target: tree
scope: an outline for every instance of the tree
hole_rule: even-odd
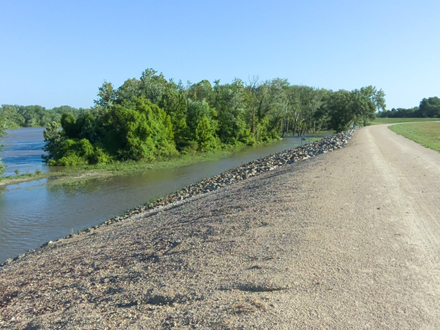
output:
[[[207,116],[203,114],[203,117],[198,120],[198,124],[196,130],[196,139],[198,143],[199,149],[201,151],[206,151],[215,150],[218,146],[218,142],[215,136],[215,130],[211,126],[210,122]]]
[[[172,124],[175,143],[178,150],[182,149],[186,143],[187,137],[187,115],[188,111],[187,102],[185,96],[174,89],[168,88],[166,92],[162,96],[159,106],[161,108],[169,115]]]
[[[134,104],[121,105],[117,104],[111,107],[103,120],[103,125],[106,133],[102,140],[104,149],[106,150],[118,160],[153,160],[160,156],[168,156],[176,153],[170,117],[160,108],[143,97],[133,99]]]
[[[420,103],[419,109],[419,113],[420,117],[425,117],[434,118],[432,117],[439,118],[440,116],[440,98],[438,97],[431,97],[427,99],[425,97]]]
[[[338,132],[346,130],[350,125],[365,124],[374,119],[375,117],[376,105],[374,102],[375,92],[375,88],[370,86],[356,90],[350,92],[345,90],[340,90],[336,92],[332,92],[320,112],[322,116],[326,114],[329,116],[330,127]]]
[[[202,81],[196,84],[191,85],[186,92],[187,93],[187,97],[193,100],[201,101],[205,100],[206,101],[212,106],[213,96],[213,90],[212,86],[208,80],[202,80]]]
[[[45,143],[46,143],[43,149],[48,155],[42,155],[42,158],[50,165],[52,165],[50,161],[56,159],[61,158],[56,156],[59,151],[60,145],[62,141],[62,134],[60,130],[61,124],[55,121],[47,124],[46,128],[43,133]]]
[[[5,134],[4,127],[6,123],[5,119],[2,117],[0,117],[0,141],[6,133]],[[6,167],[4,163],[3,163],[0,158],[0,175],[3,175],[5,171]],[[2,150],[3,144],[2,146],[0,143],[0,153]]]
[[[188,98],[187,103],[187,109],[188,109],[186,121],[187,125],[187,139],[190,140],[197,141],[196,133],[199,123],[202,119],[205,116],[208,121],[211,128],[216,130],[218,126],[218,122],[215,118],[217,117],[217,112],[212,108],[209,105],[206,101],[194,101]]]
[[[116,99],[116,92],[111,82],[104,81],[103,85],[99,88],[99,92],[98,93],[99,99],[95,100],[94,101],[95,104],[102,107],[106,107],[112,105],[112,104]]]
[[[231,84],[220,85],[217,80],[214,87],[214,95],[213,106],[217,113],[218,125],[217,134],[222,143],[232,145],[244,143],[248,143],[249,138],[251,133],[245,121],[246,118],[245,113],[248,106],[246,102],[246,92],[245,87],[242,81],[236,78]]]
[[[352,102],[351,96],[352,96],[350,92],[345,90],[340,90],[336,92],[333,92],[327,100],[325,107],[326,111],[329,115],[330,127],[338,132],[346,130],[354,118]]]

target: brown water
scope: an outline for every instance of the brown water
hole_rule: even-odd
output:
[[[141,174],[115,177],[105,180],[92,180],[78,186],[47,186],[45,180],[30,182],[7,186],[0,190],[0,262],[35,248],[50,240],[55,240],[68,234],[100,223],[131,208],[144,204],[153,198],[159,197],[205,178],[209,177],[261,157],[297,146],[301,143],[301,139],[296,137],[288,137],[267,146],[260,146],[236,153],[215,162],[205,162],[175,169],[151,170]],[[12,174],[15,168],[19,168],[21,172],[33,172],[37,169],[44,171],[54,170],[41,163],[42,128],[17,130],[1,142],[9,145],[0,156],[8,166],[8,172]],[[304,143],[314,136],[306,136]]]

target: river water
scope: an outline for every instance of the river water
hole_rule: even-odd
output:
[[[152,170],[134,175],[113,177],[106,180],[92,180],[77,186],[54,186],[46,185],[46,180],[42,180],[6,186],[0,189],[0,263],[7,259],[35,248],[50,240],[55,240],[68,234],[100,223],[125,211],[193,183],[264,156],[298,146],[302,142],[300,137],[288,137],[267,146],[260,146],[236,153],[214,162],[204,162],[174,169]],[[43,141],[42,128],[25,128],[9,132],[2,142],[6,146],[0,157],[8,167],[5,175],[13,175],[16,168],[22,173],[28,172],[33,173],[37,170],[50,171],[58,169],[46,166],[41,160]],[[319,135],[305,136],[306,142],[311,138]]]

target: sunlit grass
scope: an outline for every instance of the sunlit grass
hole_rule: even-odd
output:
[[[440,152],[440,122],[425,122],[423,123],[415,123],[409,124],[395,125],[389,126],[389,130],[390,129],[398,134],[403,136],[416,142],[426,147]]]
[[[419,122],[436,121],[440,120],[439,118],[376,118],[375,120],[371,122],[372,125],[387,124],[403,123],[414,122]]]

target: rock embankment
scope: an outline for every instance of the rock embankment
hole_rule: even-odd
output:
[[[173,203],[187,199],[194,196],[216,190],[224,186],[238,182],[265,172],[271,171],[277,168],[303,160],[344,147],[347,142],[352,136],[355,130],[353,129],[310,143],[267,156],[253,161],[190,185],[144,206],[140,206],[126,212],[125,216],[116,217],[108,220],[102,224],[107,225],[124,220],[134,215],[139,214],[148,210],[155,209]]]
[[[118,216],[110,219],[99,225],[81,230],[81,232],[86,232],[121,221],[126,220],[131,217],[145,212],[151,210],[163,207],[169,204],[179,202],[198,195],[219,189],[220,188],[275,169],[290,164],[303,160],[344,147],[347,142],[352,136],[355,130],[352,129],[323,139],[261,158],[203,180],[172,193],[151,203],[128,210],[123,216]],[[23,254],[12,259],[6,260],[0,267],[13,261],[23,258],[26,254]],[[54,243],[51,241],[41,245],[44,247]],[[70,234],[62,239],[72,238],[75,234]],[[27,252],[32,252],[35,250],[31,250]]]

